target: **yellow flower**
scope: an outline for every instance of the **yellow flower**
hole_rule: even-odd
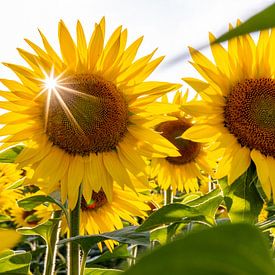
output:
[[[10,217],[11,215],[11,220],[15,223],[16,227],[32,227],[37,226],[37,225],[47,221],[51,216],[53,212],[53,209],[51,205],[45,206],[47,205],[41,205],[37,206],[31,210],[26,210],[22,208],[17,205],[17,201],[13,201],[13,206],[9,208]],[[46,194],[40,191],[38,191],[34,193],[28,193],[24,195],[21,194],[20,198],[18,199],[22,199],[31,197],[35,195],[44,195]]]
[[[32,42],[26,39],[35,54],[19,49],[20,54],[28,64],[29,68],[12,64],[5,64],[16,73],[20,81],[6,80],[1,81],[10,91],[0,93],[7,101],[0,102],[0,107],[9,111],[0,117],[0,124],[7,124],[0,131],[0,135],[8,137],[3,140],[5,147],[22,141],[26,146],[15,161],[20,163],[20,167],[28,166],[35,169],[31,183],[38,184],[45,192],[50,193],[60,188],[63,203],[68,198],[69,208],[74,209],[77,200],[79,187],[83,182],[83,193],[86,200],[90,201],[92,192],[98,192],[102,189],[110,202],[112,198],[112,185],[114,181],[121,185],[125,184],[134,189],[130,176],[132,174],[146,183],[146,177],[143,173],[146,166],[140,154],[163,156],[178,154],[173,145],[152,130],[145,127],[147,121],[146,114],[155,109],[153,103],[156,98],[173,89],[177,89],[180,85],[163,82],[144,81],[164,58],[160,57],[151,61],[154,52],[135,61],[136,53],[142,41],[141,37],[126,48],[127,30],[120,27],[115,30],[104,46],[105,28],[104,17],[96,26],[88,44],[81,25],[77,22],[77,38],[75,43],[63,22],[59,22],[59,38],[61,58],[54,50],[48,42],[45,36],[40,32],[45,50],[41,48]],[[158,113],[166,112],[159,106]]]
[[[163,122],[156,126],[156,130],[160,132],[164,137],[176,146],[180,154],[178,157],[169,156],[165,158],[153,158],[151,162],[151,177],[156,179],[161,188],[166,190],[171,186],[174,191],[179,190],[179,191],[194,192],[198,190],[199,186],[198,179],[207,180],[206,174],[202,175],[202,171],[211,173],[211,167],[208,159],[208,155],[205,144],[194,142],[181,138],[182,134],[193,125],[192,118],[184,113],[180,111],[168,114],[173,117],[173,120]],[[186,92],[183,96],[181,92],[176,92],[172,103],[181,105],[186,103],[188,93]]]
[[[0,240],[1,238],[0,246],[0,252],[4,251],[4,250],[12,248],[17,243],[18,243],[21,237],[21,235],[17,232],[13,230],[6,230],[0,229]]]
[[[219,162],[216,176],[220,178],[227,175],[229,184],[233,182],[249,168],[252,159],[256,167],[257,173],[267,197],[270,198],[272,193],[274,198],[275,184],[275,142],[275,81],[274,77],[275,67],[274,57],[275,51],[275,29],[260,32],[257,45],[249,34],[228,41],[228,50],[217,44],[210,45],[215,62],[215,65],[199,52],[193,49],[190,50],[193,60],[193,65],[207,82],[189,78],[184,79],[202,96],[202,101],[184,105],[183,109],[191,112],[201,121],[184,133],[183,137],[196,142],[214,142],[212,149],[222,156]],[[211,33],[210,40],[216,39]]]
[[[19,193],[13,189],[13,184],[15,183],[22,178],[22,175],[23,171],[17,169],[17,165],[10,163],[0,163],[0,210],[1,214],[5,214],[4,212],[13,205],[16,200],[16,199],[20,197]]]
[[[82,235],[86,234],[93,235],[112,231],[122,229],[124,221],[128,222],[133,225],[138,225],[137,217],[143,219],[148,215],[145,213],[151,209],[147,203],[145,203],[151,199],[149,195],[138,194],[126,187],[124,191],[116,184],[113,185],[113,198],[111,202],[107,200],[107,196],[102,189],[98,192],[92,192],[91,200],[87,202],[83,196],[81,202],[80,227],[80,234]],[[113,250],[115,242],[107,239],[104,243],[105,243],[109,250]],[[62,228],[63,234],[67,229],[65,220],[63,216]],[[99,243],[99,248],[102,249],[102,245]]]
[[[21,178],[22,178],[23,172],[22,170],[18,169],[17,170],[17,165],[12,163],[0,163],[0,185],[11,185],[17,181]]]

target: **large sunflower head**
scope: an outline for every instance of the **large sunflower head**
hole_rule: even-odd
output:
[[[22,167],[29,166],[35,170],[31,181],[37,184],[47,192],[51,192],[61,187],[62,201],[68,199],[69,207],[74,208],[77,200],[79,185],[83,184],[84,197],[88,202],[91,198],[92,191],[97,193],[102,189],[110,201],[112,197],[112,183],[125,184],[134,188],[129,174],[133,174],[146,183],[145,170],[145,164],[140,154],[165,156],[178,154],[173,145],[155,132],[145,127],[147,120],[146,115],[155,109],[150,109],[150,104],[158,97],[180,86],[164,82],[144,81],[161,61],[163,57],[152,60],[154,52],[135,61],[136,53],[142,41],[141,37],[127,47],[127,30],[120,27],[115,30],[107,42],[104,42],[105,34],[105,18],[95,25],[95,29],[91,37],[87,42],[81,23],[77,23],[77,37],[75,42],[63,22],[59,23],[59,40],[61,57],[51,46],[44,35],[40,32],[44,48],[40,47],[26,39],[33,52],[18,49],[20,54],[28,64],[28,67],[4,63],[15,72],[20,81],[6,80],[1,82],[8,87],[9,91],[0,93],[7,101],[0,102],[0,107],[9,111],[0,117],[0,124],[7,124],[0,131],[0,135],[9,136],[3,140],[5,147],[22,141],[26,146],[16,160]],[[158,112],[162,112],[160,106]]]
[[[183,133],[193,125],[192,117],[183,112],[179,111],[177,112],[169,113],[170,120],[162,122],[156,126],[156,130],[161,133],[162,136],[175,145],[179,152],[180,156],[168,156],[165,158],[152,158],[151,165],[151,176],[156,179],[161,188],[166,190],[171,186],[174,191],[178,190],[181,191],[185,190],[187,192],[191,191],[194,192],[198,190],[199,186],[198,179],[207,180],[207,173],[211,173],[211,166],[208,159],[208,155],[205,144],[191,141],[181,137]],[[188,93],[176,92],[172,103],[181,105],[187,102]],[[168,99],[163,98],[163,102]]]
[[[113,198],[111,202],[108,201],[106,195],[102,189],[97,192],[92,191],[91,200],[87,201],[83,196],[81,202],[80,227],[80,234],[86,234],[90,235],[99,234],[124,228],[124,222],[130,223],[132,225],[138,225],[138,218],[143,219],[148,215],[145,213],[151,209],[147,203],[152,199],[149,196],[134,192],[126,187],[124,191],[116,184],[113,185]],[[104,241],[109,250],[113,250],[114,246],[117,242],[110,240]],[[68,230],[67,228],[65,219],[63,217],[62,230],[64,232]],[[101,242],[98,245],[101,250],[102,248]]]
[[[211,48],[215,63],[210,62],[204,55],[193,49],[190,50],[193,60],[193,65],[207,82],[189,78],[184,79],[202,96],[202,101],[185,105],[184,110],[190,111],[201,121],[184,133],[184,138],[190,139],[197,142],[207,141],[214,142],[213,149],[222,153],[219,163],[216,176],[220,178],[228,174],[228,182],[231,183],[247,170],[250,165],[252,159],[256,166],[258,175],[266,195],[270,198],[272,191],[274,196],[275,175],[274,171],[275,161],[275,81],[274,77],[275,69],[274,55],[275,51],[275,29],[261,31],[257,44],[250,35],[246,35],[228,40],[228,50],[219,44],[212,44]],[[216,39],[211,33],[210,40]]]

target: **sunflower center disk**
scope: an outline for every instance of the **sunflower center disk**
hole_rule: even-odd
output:
[[[45,106],[44,116],[47,123],[46,127],[46,132],[51,142],[68,153],[73,155],[78,154],[84,156],[93,153],[112,151],[124,136],[127,130],[128,116],[128,108],[125,100],[122,94],[114,84],[98,76],[87,74],[78,74],[65,79],[59,83],[56,88],[52,90],[50,96],[48,93],[49,104]]]
[[[105,194],[102,190],[101,190],[97,193],[93,191],[91,201],[87,202],[84,198],[85,197],[82,197],[81,204],[81,209],[85,211],[86,210],[92,209],[96,209],[101,207],[107,203],[107,198]]]
[[[186,119],[182,118],[174,121],[169,121],[161,123],[155,129],[160,132],[163,137],[164,137],[176,146],[181,156],[175,157],[167,157],[166,160],[172,164],[181,165],[194,161],[201,149],[201,144],[188,140],[181,138],[181,136],[186,130],[192,126],[192,123]]]
[[[275,79],[262,78],[260,79],[249,79],[234,86],[227,99],[224,111],[225,125],[229,130],[238,140],[241,145],[247,147],[252,150],[253,149],[259,150],[263,155],[275,157],[275,142],[274,144],[275,136]]]

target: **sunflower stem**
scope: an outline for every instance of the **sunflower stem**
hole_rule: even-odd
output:
[[[68,258],[68,275],[79,275],[80,273],[80,249],[79,244],[73,242],[69,242],[68,245],[68,254],[67,252]],[[70,210],[69,217],[70,223],[69,225],[70,229],[69,234],[69,238],[71,238],[79,235],[80,216],[80,212],[82,193],[82,189],[80,186],[79,190],[77,203],[74,209]]]
[[[87,258],[88,254],[88,253],[84,251],[83,254],[81,261],[81,268],[80,275],[84,275],[86,263]]]
[[[60,210],[56,211],[55,210],[52,216],[55,219],[59,219],[59,222],[54,226],[52,228],[51,234],[49,239],[47,242],[47,246],[45,258],[44,269],[43,275],[50,275],[54,274],[55,265],[55,261],[57,250],[57,243],[59,240],[60,227],[62,211]]]
[[[173,192],[171,187],[170,187],[166,190],[164,190],[164,205],[167,205],[173,203]]]

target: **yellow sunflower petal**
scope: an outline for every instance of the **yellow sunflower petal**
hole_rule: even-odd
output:
[[[77,53],[75,44],[72,38],[63,21],[61,20],[59,23],[59,30],[58,32],[60,44],[60,48],[62,56],[67,65],[70,67],[75,65],[77,61]]]
[[[257,174],[261,183],[263,189],[267,197],[270,199],[271,195],[271,187],[269,177],[269,172],[268,168],[267,161],[266,157],[257,150],[252,150],[251,153],[251,157],[256,166],[257,172]]]
[[[0,230],[0,237],[1,241],[0,246],[0,251],[1,251],[12,248],[14,246],[18,243],[21,237],[21,236],[18,232],[11,230]]]

